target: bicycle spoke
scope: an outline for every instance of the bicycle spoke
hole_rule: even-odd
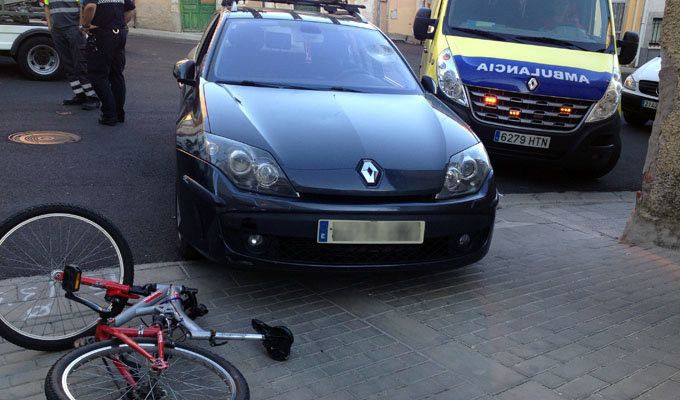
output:
[[[66,300],[61,295],[61,285],[52,280],[52,271],[63,268],[66,263],[79,265],[84,274],[91,276],[103,276],[121,282],[122,256],[116,244],[104,229],[87,219],[74,215],[58,213],[41,215],[26,220],[15,227],[11,233],[0,239],[0,264],[6,279],[0,281],[0,297],[8,297],[0,301],[0,317],[5,324],[22,335],[38,339],[73,337],[95,325],[99,318],[98,314],[86,307]],[[79,295],[106,308],[111,304],[104,300],[100,289],[83,287]],[[70,305],[65,307],[64,300]]]
[[[133,392],[142,399],[152,400],[161,399],[230,399],[234,394],[233,379],[220,367],[203,357],[166,347],[169,368],[161,371],[153,371],[149,361],[126,346],[102,349],[102,354],[94,354],[91,358],[82,360],[71,372],[66,380],[72,394],[79,399],[99,400],[114,395],[121,399],[125,399]],[[112,367],[109,360],[115,360],[124,364],[137,381],[137,385],[133,388],[123,378],[117,369]],[[142,345],[153,355],[157,355],[156,346]],[[107,379],[111,381],[104,385],[101,379]]]

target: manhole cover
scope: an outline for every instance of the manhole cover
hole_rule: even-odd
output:
[[[10,141],[18,143],[36,145],[55,145],[67,143],[71,143],[80,141],[80,136],[70,133],[58,131],[29,131],[25,132],[20,132],[12,134],[8,137]]]

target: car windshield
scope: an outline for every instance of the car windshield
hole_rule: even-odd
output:
[[[609,17],[609,5],[607,0],[450,0],[446,20],[446,33],[452,35],[476,37],[495,40],[517,42],[602,52],[613,52],[612,30]]]
[[[422,92],[414,76],[391,44],[376,30],[345,25],[294,20],[234,19],[229,21],[220,42],[209,76],[210,81],[257,86],[283,87],[301,89],[348,91],[352,92],[410,94]]]

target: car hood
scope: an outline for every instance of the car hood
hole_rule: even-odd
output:
[[[208,83],[203,88],[211,132],[267,151],[274,156],[299,193],[373,195],[408,195],[437,193],[443,185],[445,167],[449,157],[477,143],[477,137],[438,105],[437,100],[424,95],[369,94],[323,91],[249,87]],[[374,161],[383,172],[380,182],[376,187],[368,187],[357,170],[360,162],[366,159]]]
[[[463,82],[468,85],[524,93],[595,101],[602,98],[610,82],[614,65],[614,57],[610,54],[532,45],[528,44],[502,42],[455,36],[447,36],[446,38]],[[528,90],[527,81],[533,77],[539,80],[539,86],[533,91]]]
[[[659,82],[659,75],[661,67],[661,57],[656,57],[643,65],[639,68],[633,73],[634,77],[637,81],[644,80]]]

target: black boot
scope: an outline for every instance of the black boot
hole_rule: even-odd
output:
[[[98,121],[100,124],[110,126],[114,126],[118,123],[118,119],[116,117],[110,118],[112,117],[106,117],[102,115]]]
[[[98,98],[96,97],[86,97],[86,99],[81,108],[84,110],[95,110],[99,108],[100,106],[100,102]]]
[[[81,94],[74,95],[74,97],[70,99],[63,100],[63,105],[71,106],[74,105],[80,105],[84,104],[87,100],[87,98],[83,93],[79,93]]]

